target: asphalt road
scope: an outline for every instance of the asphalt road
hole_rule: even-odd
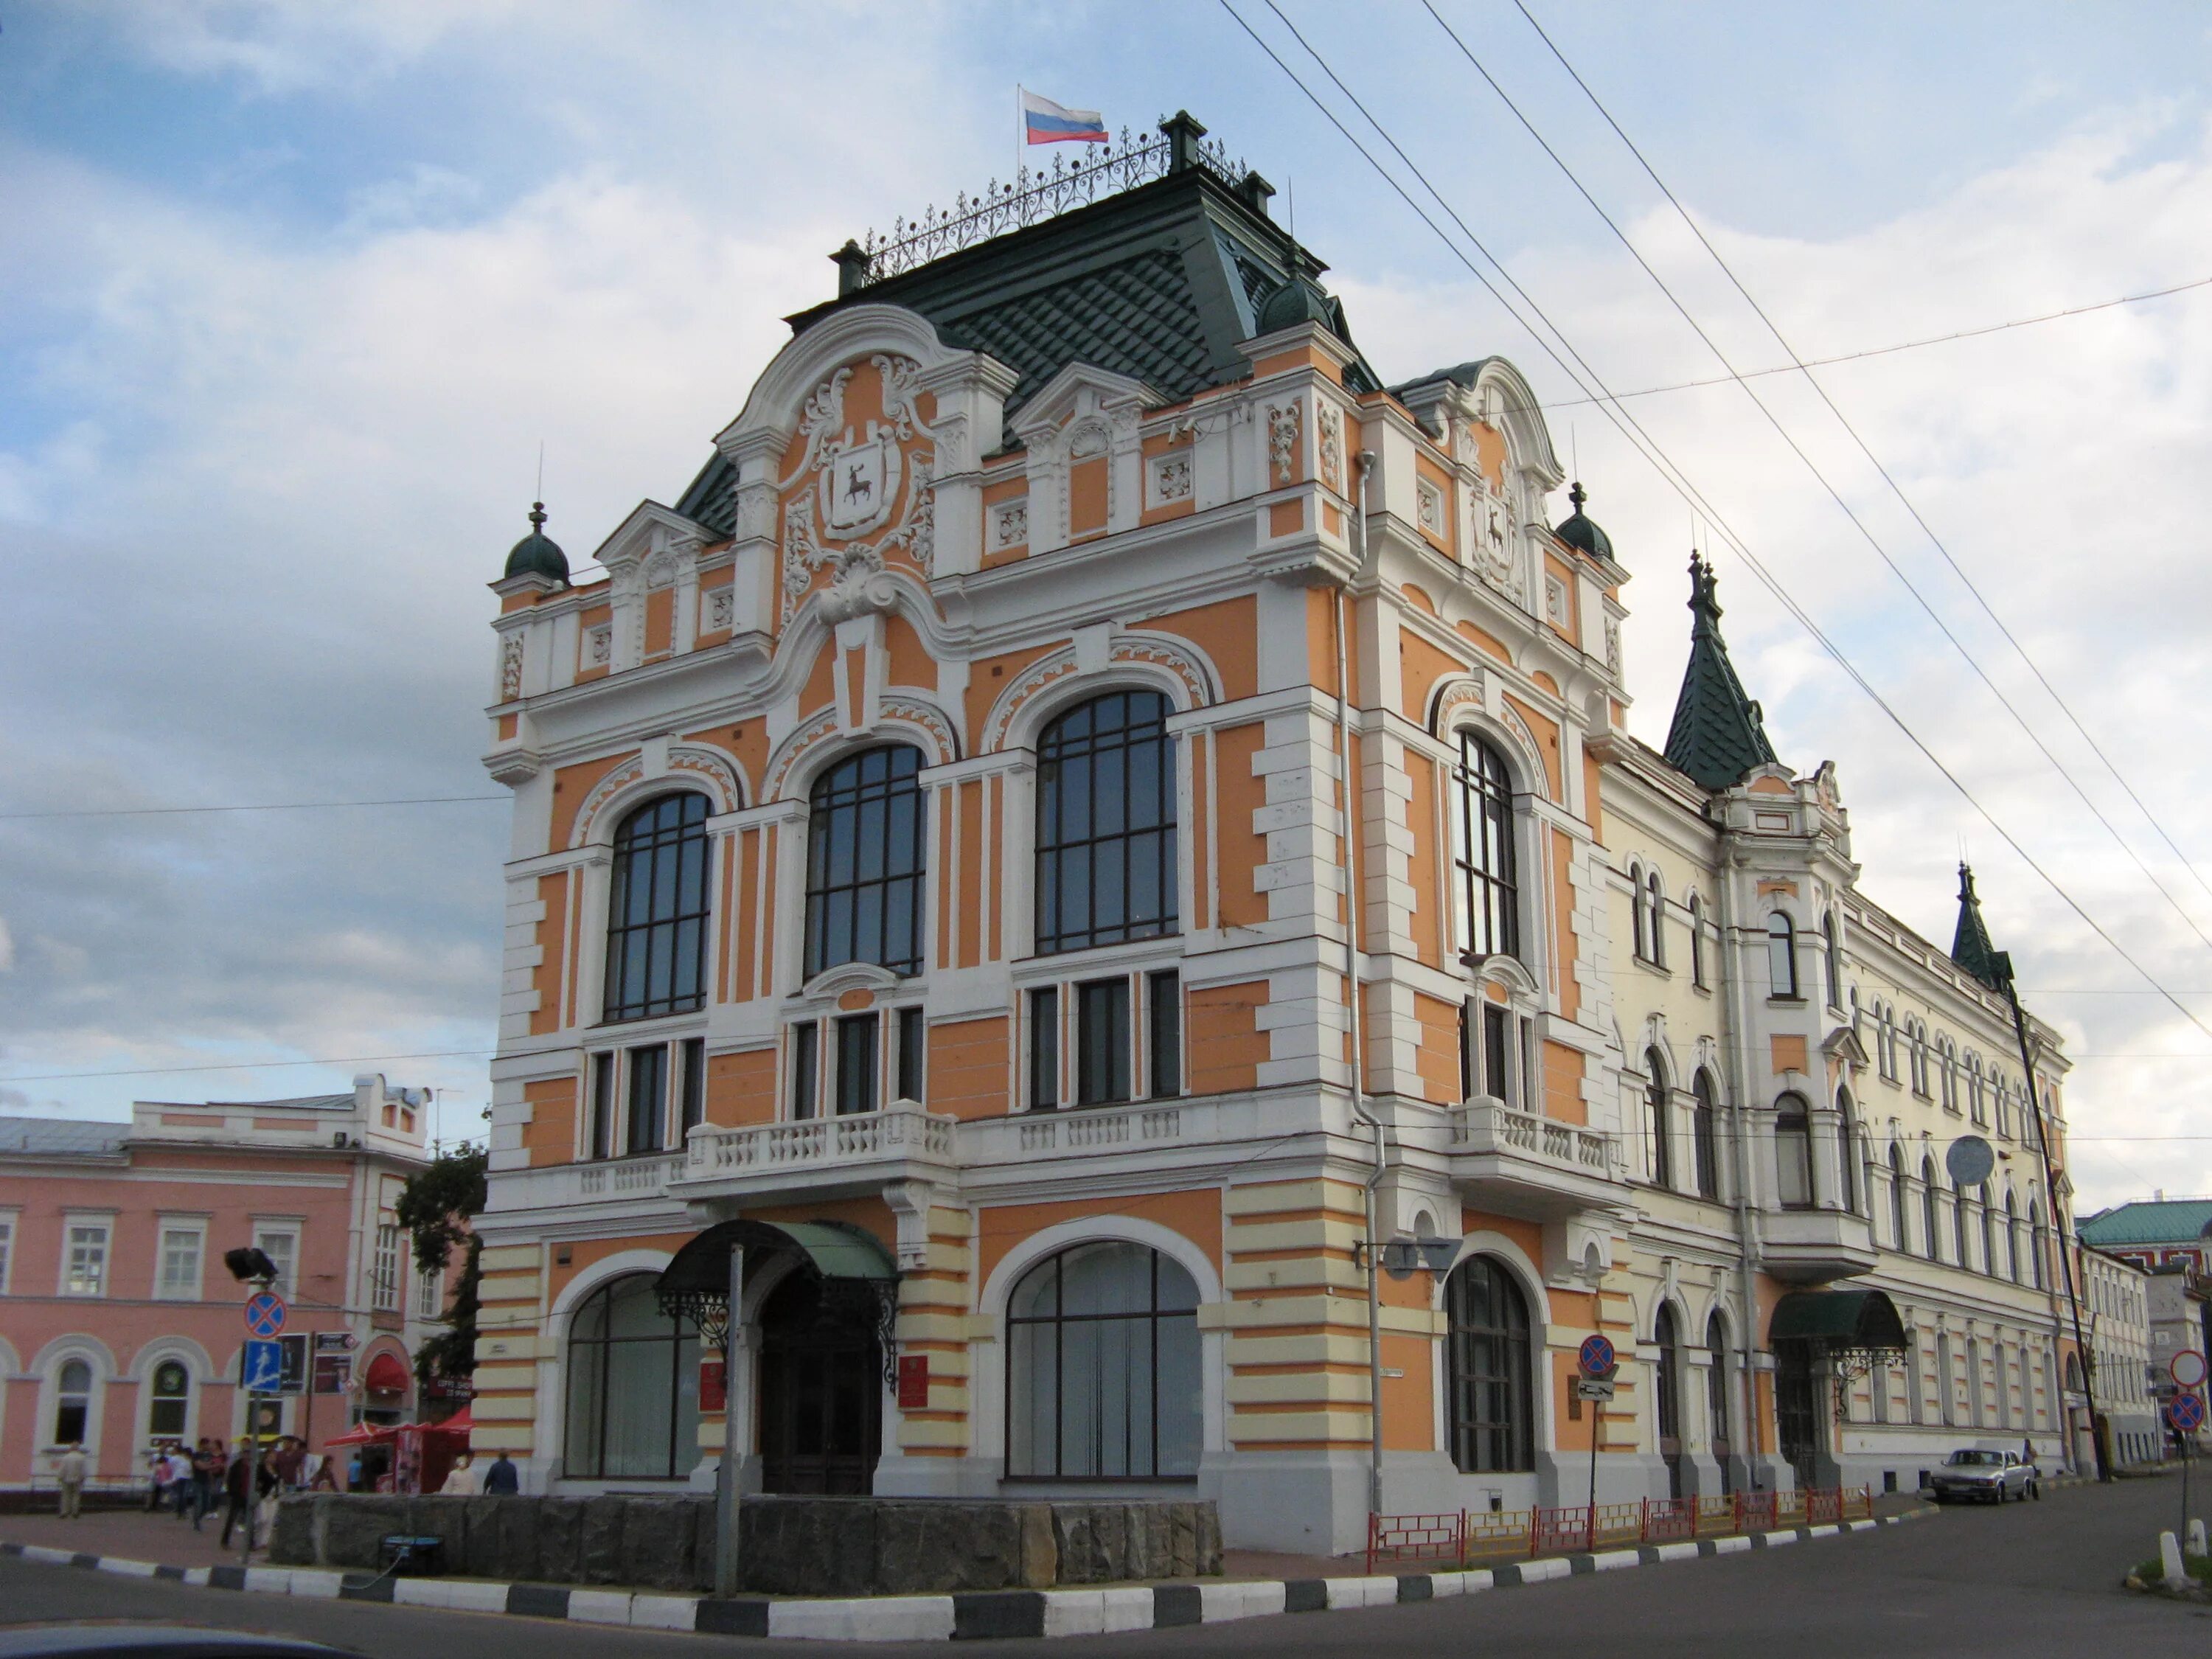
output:
[[[1905,1659],[1905,1656],[2126,1656],[2130,1659],[2212,1653],[2212,1612],[2129,1594],[2118,1587],[2126,1568],[2154,1553],[2156,1530],[2177,1523],[2179,1485],[2170,1479],[2069,1490],[2003,1510],[1959,1510],[1874,1533],[1395,1607],[1265,1618],[1157,1632],[963,1646],[1058,1659],[1133,1653],[1430,1655],[1468,1650],[1577,1659],[1619,1654],[1756,1659]],[[389,1659],[465,1650],[471,1659],[673,1659],[711,1647],[784,1656],[943,1652],[943,1644],[898,1647],[721,1638],[213,1590],[33,1564],[0,1558],[0,1622],[151,1619],[294,1635]]]

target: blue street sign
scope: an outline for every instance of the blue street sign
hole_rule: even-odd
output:
[[[2169,1421],[2175,1430],[2185,1433],[2193,1433],[2203,1426],[2206,1420],[2206,1406],[2202,1397],[2192,1393],[2181,1393],[2166,1407]]]
[[[242,1356],[240,1386],[250,1393],[276,1393],[283,1381],[283,1346],[275,1340],[253,1339],[245,1342]]]
[[[250,1297],[244,1306],[245,1322],[249,1332],[255,1338],[274,1338],[284,1328],[288,1310],[282,1297],[269,1291],[261,1291]]]
[[[1594,1334],[1583,1340],[1578,1351],[1578,1366],[1584,1376],[1594,1377],[1605,1376],[1614,1368],[1616,1362],[1615,1348],[1610,1340],[1601,1334]]]

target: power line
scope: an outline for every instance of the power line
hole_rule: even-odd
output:
[[[1741,373],[1618,392],[1616,396],[1623,400],[1730,385],[1741,380],[1797,374],[1814,368],[1833,366],[1970,339],[2169,296],[2212,285],[2211,276],[2153,290],[1940,335],[1795,362],[1789,365],[1745,370]],[[1545,402],[1536,406],[1546,410],[1586,406],[1600,400],[1583,398]]]
[[[2008,627],[1998,615],[1973,580],[1963,569],[1948,547],[1892,474],[1861,435],[1852,422],[1847,418],[1815,376],[1810,371],[1811,368],[1799,355],[1763,307],[1753,297],[1735,271],[1713,245],[1672,190],[1657,174],[1655,169],[1638,147],[1627,136],[1607,109],[1528,10],[1525,0],[1513,0],[1517,9],[1576,83],[1607,125],[1620,138],[1739,294],[1790,357],[1814,390],[1875,469],[1890,490],[1927,537],[1957,578],[1964,584],[1984,613],[2000,632],[2045,690],[2071,724],[2185,870],[2191,875],[2206,892],[2208,897],[2212,897],[2212,885],[2179,848],[2141,796],[2119,770],[2116,763],[2093,736],[2080,718]],[[1474,61],[1472,54],[1450,26],[1437,14],[1431,0],[1424,0],[1424,5],[1472,63]],[[1722,361],[1741,384],[1743,376],[1738,375],[1723,356]],[[2141,859],[2136,860],[2156,884],[2158,878],[2150,875],[2148,866],[2142,866]],[[1617,236],[1620,234],[1617,226],[1613,226],[1609,217],[1607,222],[1614,228]],[[1717,356],[1721,356],[1717,347],[1713,348]],[[2201,928],[2198,931],[2200,938],[2205,937]],[[2179,910],[2178,902],[2173,902],[2168,894],[2170,902],[2174,902]],[[1628,240],[1624,236],[1621,237],[1625,246]],[[2118,840],[2118,830],[2112,831]],[[2103,821],[2103,815],[2099,813],[2100,821]],[[1662,291],[1666,291],[1664,283],[1661,284]],[[2164,892],[2163,884],[2157,884]],[[1748,386],[1744,387],[1747,393],[1751,391]],[[1587,191],[1584,191],[1585,199],[1589,199]],[[2212,945],[2212,939],[2207,940],[2208,945]],[[1578,179],[1576,187],[1581,189]],[[1914,597],[1919,597],[1916,589]],[[1639,255],[1638,263],[1643,263]]]
[[[514,798],[507,794],[333,801],[155,807],[131,809],[76,809],[47,811],[0,811],[0,822],[73,818],[183,815],[192,814],[325,810],[443,804],[508,802]]]
[[[1837,486],[1821,469],[1774,411],[1741,374],[1728,356],[1663,278],[1644,258],[1609,213],[1599,204],[1573,170],[1471,50],[1465,41],[1439,13],[1431,0],[1422,0],[1425,9],[1589,207],[1628,252],[1923,611],[1964,662],[1964,660],[2055,771],[2066,782],[2121,850],[2130,858],[2209,951],[2212,951],[2212,933],[2208,933],[2188,912],[2090,796],[2071,771],[2055,752],[1902,568],[1859,514],[1849,503]],[[1934,532],[1901,489],[1808,371],[1807,376],[1832,413],[1931,540],[1936,540]],[[1800,362],[1793,349],[1708,242],[1705,245],[1794,361]],[[1979,600],[1982,597],[1946,550],[1943,554],[1951,567]],[[2023,659],[2027,660],[2024,649],[2008,631],[2006,636]],[[1536,25],[1520,0],[1514,1],[1534,27]],[[1265,0],[1279,18],[1283,15],[1275,0]],[[1645,163],[1646,170],[1663,191],[1667,188]],[[2110,770],[2112,764],[2100,750],[2098,751]],[[2042,682],[2052,696],[2057,696],[2056,690],[2051,689],[2046,678]],[[2139,798],[2136,802],[2148,817],[2149,810],[2142,806]],[[1559,59],[1572,74],[1571,65],[1567,65],[1563,56]],[[1283,19],[1296,34],[1295,26],[1289,25],[1287,18]],[[1985,600],[1981,600],[1985,612],[1989,608]],[[1595,102],[1595,94],[1583,90]],[[2208,896],[2212,896],[2212,887],[2207,889]],[[1554,56],[1559,56],[1557,46],[1553,47]],[[1624,143],[1628,143],[1624,132],[1621,136]],[[1307,45],[1301,35],[1300,45]],[[1670,191],[1668,199],[1675,201]],[[1681,210],[1678,201],[1675,204],[1678,211]]]
[[[1698,507],[1756,577],[1888,720],[2038,877],[2105,943],[2190,1021],[2212,1036],[2212,1027],[2185,1006],[2037,860],[1914,730],[1749,548],[1728,521],[1613,393],[1536,301],[1527,293],[1318,53],[1305,48],[1492,268],[1559,343],[1556,347],[1531,324],[1408,191],[1228,0],[1218,0],[1225,11],[1407,204],[1557,366],[1585,392],[1594,385],[1603,396],[1600,412],[1687,503]]]

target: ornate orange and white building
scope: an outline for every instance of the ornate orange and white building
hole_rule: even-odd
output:
[[[515,793],[477,1401],[477,1445],[511,1450],[532,1489],[580,1492],[708,1480],[730,1419],[749,1489],[963,1494],[1173,1486],[1218,1498],[1230,1543],[1338,1550],[1361,1537],[1378,1443],[1385,1510],[1518,1508],[1581,1492],[1595,1428],[1603,1496],[1915,1475],[1974,1429],[2059,1443],[2043,1194],[2021,1090],[1977,1059],[1970,1108],[2003,1156],[1988,1188],[1956,1194],[1936,1172],[1970,1119],[1937,1038],[2001,1057],[2010,1042],[2001,998],[1861,894],[1833,773],[1778,764],[1722,648],[1710,577],[1694,596],[1698,642],[1667,756],[1630,738],[1620,632],[1628,570],[1580,506],[1554,528],[1547,501],[1565,480],[1528,383],[1493,356],[1387,387],[1363,357],[1315,259],[1267,215],[1267,190],[1177,117],[1155,139],[893,245],[841,251],[838,297],[805,313],[674,506],[641,502],[578,580],[537,520],[500,580],[489,770]],[[728,1385],[654,1293],[658,1273],[706,1227],[739,1221],[747,1286]],[[1571,1395],[1577,1343],[1601,1331],[1623,1358],[1602,1426]],[[1378,1283],[1371,1346],[1367,1240],[1397,1242]]]

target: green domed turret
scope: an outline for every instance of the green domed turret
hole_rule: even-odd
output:
[[[503,580],[533,574],[566,586],[569,576],[568,562],[562,550],[542,532],[547,516],[542,501],[536,501],[528,516],[532,531],[512,548],[506,562]]]
[[[1610,561],[1613,556],[1609,538],[1599,526],[1581,510],[1588,497],[1578,481],[1571,487],[1570,499],[1576,511],[1555,528],[1554,534],[1562,541],[1595,557]]]
[[[1258,334],[1265,336],[1305,323],[1317,324],[1341,338],[1340,313],[1335,301],[1309,276],[1300,274],[1271,292],[1262,302],[1256,317]]]

